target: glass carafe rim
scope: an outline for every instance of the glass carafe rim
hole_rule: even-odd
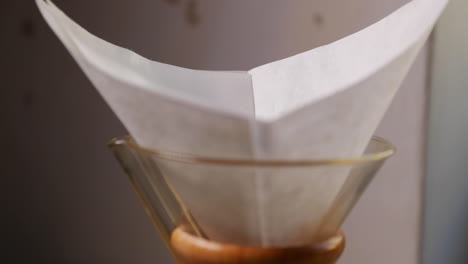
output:
[[[153,156],[159,159],[163,159],[171,161],[186,163],[191,163],[211,165],[236,166],[257,167],[299,167],[332,166],[357,165],[358,164],[373,162],[382,161],[393,155],[396,151],[395,146],[387,140],[378,136],[373,136],[368,144],[379,144],[382,149],[378,151],[364,154],[359,157],[355,157],[332,159],[241,159],[221,158],[202,156],[191,154],[178,152],[157,150],[146,148],[138,145],[131,135],[126,136],[118,137],[111,139],[108,143],[109,147],[122,144],[125,144],[133,150]]]
[[[186,163],[191,163],[211,165],[238,166],[255,167],[303,167],[326,166],[335,166],[354,165],[372,162],[382,161],[393,155],[396,151],[395,146],[384,138],[374,135],[368,144],[378,144],[381,146],[381,150],[364,154],[359,157],[355,157],[332,159],[261,159],[237,159],[209,157],[177,152],[149,149],[138,145],[134,139],[129,135],[126,136],[118,137],[111,139],[108,144],[111,148],[116,145],[125,144],[133,150],[153,156],[159,159],[163,159],[171,161]]]

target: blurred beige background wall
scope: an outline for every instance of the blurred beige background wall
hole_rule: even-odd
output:
[[[468,142],[466,138],[468,134],[468,77],[467,73],[468,65],[468,15],[468,2],[464,0],[451,0],[446,11],[437,25],[433,46],[431,83],[430,118],[426,189],[425,196],[424,254],[423,259],[425,264],[452,263],[468,263],[468,252],[466,248],[468,241],[468,179],[467,175],[468,167],[467,159],[468,151]]]
[[[44,22],[32,1],[0,1],[0,7],[2,96],[0,97],[2,122],[1,165],[4,213],[2,228],[8,245],[7,256],[16,262],[53,263],[170,263],[169,256],[105,144],[111,137],[125,134],[125,130]],[[152,59],[191,68],[241,70],[298,53],[338,39],[377,21],[408,1],[354,0],[293,0],[140,0],[136,1],[106,0],[56,0],[57,4],[87,29],[109,41],[129,48]],[[423,157],[425,132],[427,85],[426,80],[428,53],[426,48],[419,57],[378,131],[397,145],[399,153],[386,164],[344,226],[350,242],[341,263],[418,264],[421,214],[421,185],[423,177]]]

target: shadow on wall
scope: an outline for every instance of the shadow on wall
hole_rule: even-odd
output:
[[[196,0],[178,1],[180,0],[165,0],[168,4],[180,8],[183,13],[183,18],[186,22],[188,24],[192,26],[197,26],[200,22],[200,15],[198,9],[198,1]]]
[[[449,263],[468,263],[468,252],[465,247],[468,242],[468,182],[467,177],[468,165],[467,161],[468,153],[468,144],[466,140],[468,133],[468,107],[466,103],[468,96],[468,78],[467,74],[468,64],[468,35],[466,27],[468,20],[468,2],[461,0],[451,0],[445,13],[441,18],[435,32],[431,82],[431,100],[426,190],[425,223],[425,235],[423,251],[424,264]]]

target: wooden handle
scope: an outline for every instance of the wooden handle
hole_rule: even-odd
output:
[[[188,228],[181,226],[176,229],[172,234],[171,239],[171,245],[181,264],[278,264],[286,264],[290,263],[297,264],[332,264],[336,262],[344,250],[345,244],[345,235],[341,232],[324,242],[311,246],[283,248],[272,248],[246,247],[215,242],[196,237]]]

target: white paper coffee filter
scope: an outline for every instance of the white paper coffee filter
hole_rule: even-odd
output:
[[[361,155],[415,58],[431,31],[448,0],[413,0],[382,20],[358,32],[333,43],[243,72],[204,71],[187,69],[148,60],[126,49],[114,45],[92,35],[71,20],[50,1],[36,0],[43,16],[88,77],[139,144],[147,148],[220,158],[263,159],[307,159],[340,158]],[[217,167],[188,169],[182,165],[169,163],[160,165],[163,172],[181,196],[209,238],[223,242],[265,246],[288,246],[309,243],[319,234],[320,221],[331,205],[347,177],[349,171],[348,167],[289,172],[287,179],[283,170],[234,169],[229,171]]]

